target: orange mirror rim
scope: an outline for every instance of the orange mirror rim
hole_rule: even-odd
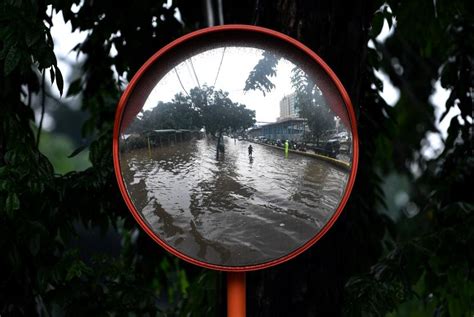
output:
[[[283,263],[297,256],[309,248],[325,235],[339,217],[347,202],[354,184],[357,171],[359,151],[358,142],[357,124],[354,110],[348,94],[339,79],[326,63],[313,51],[298,41],[288,36],[270,29],[248,25],[224,25],[203,29],[190,33],[179,38],[162,48],[150,58],[138,71],[133,77],[119,101],[115,118],[113,134],[113,157],[115,173],[120,191],[127,206],[135,219],[141,227],[152,239],[166,250],[181,259],[191,263],[205,268],[222,271],[237,272],[243,272],[263,269]],[[301,246],[288,254],[276,259],[258,264],[243,266],[228,266],[213,264],[198,260],[183,253],[170,246],[155,233],[151,229],[136,208],[130,198],[122,176],[119,158],[119,137],[123,116],[130,96],[139,82],[153,65],[160,62],[161,58],[187,41],[198,39],[204,39],[208,36],[218,34],[224,36],[226,32],[234,35],[236,31],[250,35],[257,33],[262,36],[285,42],[300,53],[304,54],[321,67],[336,88],[346,107],[351,127],[353,151],[351,169],[348,182],[343,196],[336,210],[328,221],[316,235]]]

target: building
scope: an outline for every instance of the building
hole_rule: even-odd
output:
[[[265,138],[271,140],[287,140],[291,141],[300,142],[304,140],[305,133],[306,127],[306,119],[300,118],[281,118],[281,120],[277,122],[264,125],[254,128],[248,131],[248,134],[253,138]]]
[[[280,102],[280,116],[279,120],[285,119],[288,118],[298,118],[299,116],[298,110],[296,106],[296,93],[292,93],[292,94],[283,97],[283,98]]]

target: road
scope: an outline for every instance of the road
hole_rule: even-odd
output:
[[[247,149],[250,143],[224,137],[225,153],[216,161],[216,141],[206,139],[194,140],[152,150],[150,158],[147,148],[121,154],[121,168],[128,192],[136,208],[144,217],[152,229],[168,244],[180,252],[204,262],[220,265],[233,266],[253,265],[273,260],[288,254],[315,236],[334,213],[343,195],[349,174],[327,163],[313,158],[291,153],[286,158],[283,151],[253,143],[253,158],[249,158]]]

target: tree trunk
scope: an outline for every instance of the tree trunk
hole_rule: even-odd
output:
[[[358,215],[363,209],[355,207],[349,212],[345,211],[330,231],[310,249],[296,258],[279,266],[261,271],[248,273],[248,316],[342,316],[344,285],[349,277],[363,269],[373,251],[363,250],[365,241],[359,241]],[[347,90],[356,109],[360,103],[363,73],[366,68],[366,51],[369,25],[374,9],[371,1],[349,2],[345,1],[269,0],[258,0],[256,8],[255,24],[276,30],[296,38],[312,49],[325,60],[338,76]],[[356,256],[360,251],[366,259],[361,260]]]
[[[370,228],[369,224],[383,228],[383,222],[372,207],[374,193],[373,174],[370,168],[372,163],[370,153],[374,148],[374,135],[370,121],[371,115],[369,105],[361,107],[364,90],[370,86],[364,73],[367,69],[366,57],[369,27],[371,19],[376,8],[371,0],[362,1],[284,0],[226,0],[224,4],[225,24],[235,23],[254,24],[279,31],[297,39],[317,53],[335,72],[350,95],[356,114],[363,111],[359,125],[361,156],[357,180],[353,192],[345,209],[331,230],[311,248],[294,259],[281,265],[261,271],[247,273],[247,311],[249,316],[338,316],[342,315],[344,286],[350,276],[366,270],[380,254],[380,249],[374,246],[378,243],[375,237],[383,233],[383,229]],[[190,22],[197,26],[205,26],[204,19],[195,14]],[[195,12],[190,1],[185,8],[189,13]]]

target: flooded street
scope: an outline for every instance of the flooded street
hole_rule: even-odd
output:
[[[253,159],[249,159],[247,148],[250,143],[224,137],[225,153],[216,161],[216,142],[207,138],[183,142],[151,150],[151,158],[146,148],[120,154],[122,174],[132,202],[154,231],[167,243],[182,253],[204,262],[229,266],[242,266],[256,264],[276,259],[285,255],[296,249],[313,237],[329,219],[335,211],[344,193],[349,173],[320,160],[292,153],[286,158],[281,150],[253,143]]]

